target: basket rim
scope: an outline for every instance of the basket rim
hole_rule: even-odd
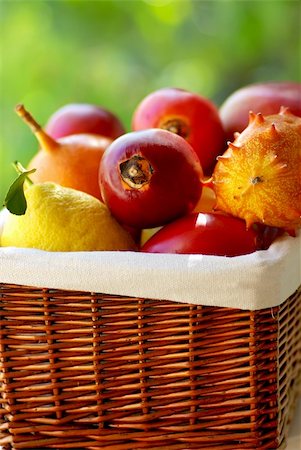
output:
[[[278,306],[297,290],[301,283],[301,233],[296,237],[284,236],[276,240],[269,249],[230,258],[220,256],[204,255],[154,254],[128,251],[66,252],[49,252],[41,250],[7,247],[0,247],[0,283],[33,286],[43,288],[90,292],[100,292],[106,294],[159,299],[209,306],[231,307],[249,310],[255,310]]]

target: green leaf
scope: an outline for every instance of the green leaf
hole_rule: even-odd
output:
[[[16,162],[14,165],[16,169],[20,173],[17,179],[11,185],[7,194],[5,198],[4,205],[12,214],[19,215],[24,215],[27,208],[27,204],[26,199],[24,193],[24,181],[30,181],[28,177],[29,174],[33,173],[37,169],[28,170],[24,169],[21,164]]]

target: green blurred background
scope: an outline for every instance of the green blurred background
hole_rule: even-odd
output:
[[[245,1],[217,0],[201,1],[186,0],[88,1],[0,0],[0,53],[1,57],[0,90],[0,198],[1,205],[10,182],[16,177],[10,162],[17,159],[25,165],[37,150],[37,142],[29,130],[14,113],[14,106],[21,101],[41,124],[45,124],[49,116],[59,107],[70,102],[89,102],[101,105],[117,114],[129,131],[132,114],[138,102],[147,94],[160,87],[173,86],[189,89],[210,98],[218,107],[232,91],[249,83],[268,80],[285,80],[300,81],[301,34],[300,27],[300,12],[301,4],[299,0],[259,0]]]

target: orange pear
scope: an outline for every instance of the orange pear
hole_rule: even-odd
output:
[[[42,182],[51,181],[61,185],[85,192],[101,200],[102,200],[98,181],[98,175],[99,167],[104,151],[113,141],[109,138],[92,134],[76,134],[60,138],[56,140],[46,133],[27,110],[21,105],[17,105],[16,112],[31,129],[40,144],[40,148],[33,157],[29,164],[29,168],[35,168],[36,172],[32,176],[33,182]]]

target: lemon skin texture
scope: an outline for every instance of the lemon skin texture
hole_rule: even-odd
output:
[[[98,251],[136,250],[135,243],[127,231],[114,219],[105,205],[94,197],[83,192],[61,186],[55,183],[45,182],[31,185],[25,189],[25,195],[27,202],[27,209],[24,215],[19,216],[9,213],[4,224],[1,239],[1,245],[28,248],[34,248],[49,251],[62,251],[66,252],[77,251]]]

